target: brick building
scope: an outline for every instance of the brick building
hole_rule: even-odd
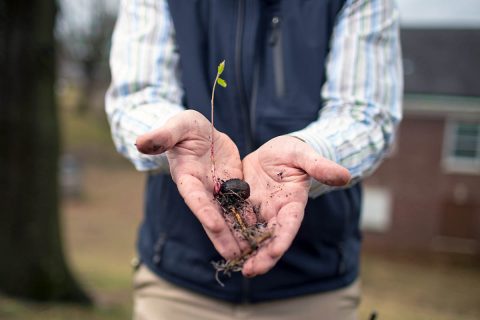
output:
[[[405,84],[404,119],[400,127],[397,143],[393,149],[391,155],[365,184],[365,199],[362,224],[365,231],[365,247],[370,248],[398,251],[433,252],[450,252],[480,255],[480,79],[480,29],[453,29],[449,30],[429,29],[407,29],[402,31],[402,38],[405,72]]]

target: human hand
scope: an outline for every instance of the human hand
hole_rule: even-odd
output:
[[[274,237],[259,249],[257,253],[248,259],[243,266],[242,273],[246,276],[251,277],[265,273],[273,267],[290,246],[297,233],[304,216],[304,211],[308,198],[311,177],[325,184],[333,186],[344,186],[350,181],[350,175],[348,170],[333,162],[322,157],[303,141],[291,136],[280,136],[269,141],[254,152],[248,155],[243,161],[243,170],[244,178],[251,188],[251,195],[249,201],[254,205],[260,206],[260,213],[262,217],[274,231]]]
[[[224,219],[218,206],[212,201],[215,188],[212,175],[211,150],[211,143],[209,138],[211,134],[211,123],[201,114],[192,110],[187,110],[173,117],[163,126],[139,137],[135,143],[140,152],[152,155],[166,152],[169,163],[171,175],[177,186],[179,192],[191,210],[199,220],[218,252],[226,259],[231,259],[240,256],[240,249],[238,243]],[[228,177],[219,177],[223,179],[243,177],[242,166],[238,150],[233,141],[224,133],[214,130],[214,145],[216,165],[216,172],[222,175],[228,174]]]

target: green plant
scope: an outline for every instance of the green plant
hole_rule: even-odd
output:
[[[225,68],[225,59],[217,66],[217,74],[213,85],[211,97],[211,138],[210,136],[211,142],[211,159],[212,165],[211,172],[213,180],[214,188],[214,192],[217,193],[220,189],[220,183],[216,176],[215,164],[214,143],[214,98],[216,85],[217,83],[221,86],[225,88],[227,85],[226,81],[220,77],[223,72]]]

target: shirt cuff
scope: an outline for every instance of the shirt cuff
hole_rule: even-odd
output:
[[[159,104],[153,103],[144,105],[143,107],[146,111],[143,117],[147,117],[143,122],[147,127],[140,131],[132,129],[131,133],[136,131],[136,135],[130,135],[126,138],[124,143],[128,143],[129,144],[127,148],[131,150],[130,152],[123,152],[119,150],[121,153],[128,154],[130,159],[138,171],[153,173],[169,173],[169,166],[166,153],[163,153],[159,155],[149,155],[140,153],[135,146],[135,142],[138,136],[146,132],[154,130],[163,126],[169,119],[183,111],[184,109],[174,104],[163,103],[162,106],[164,106],[161,116],[158,116],[156,112],[152,112]],[[139,123],[134,121],[131,124]]]

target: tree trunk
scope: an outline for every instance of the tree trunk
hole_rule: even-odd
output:
[[[51,300],[89,303],[90,299],[78,285],[67,267],[63,253],[60,232],[58,201],[58,177],[59,131],[54,91],[55,71],[55,51],[53,34],[56,9],[55,0],[2,0],[0,4],[0,91],[0,172],[0,290],[4,293],[30,299],[47,301]]]

